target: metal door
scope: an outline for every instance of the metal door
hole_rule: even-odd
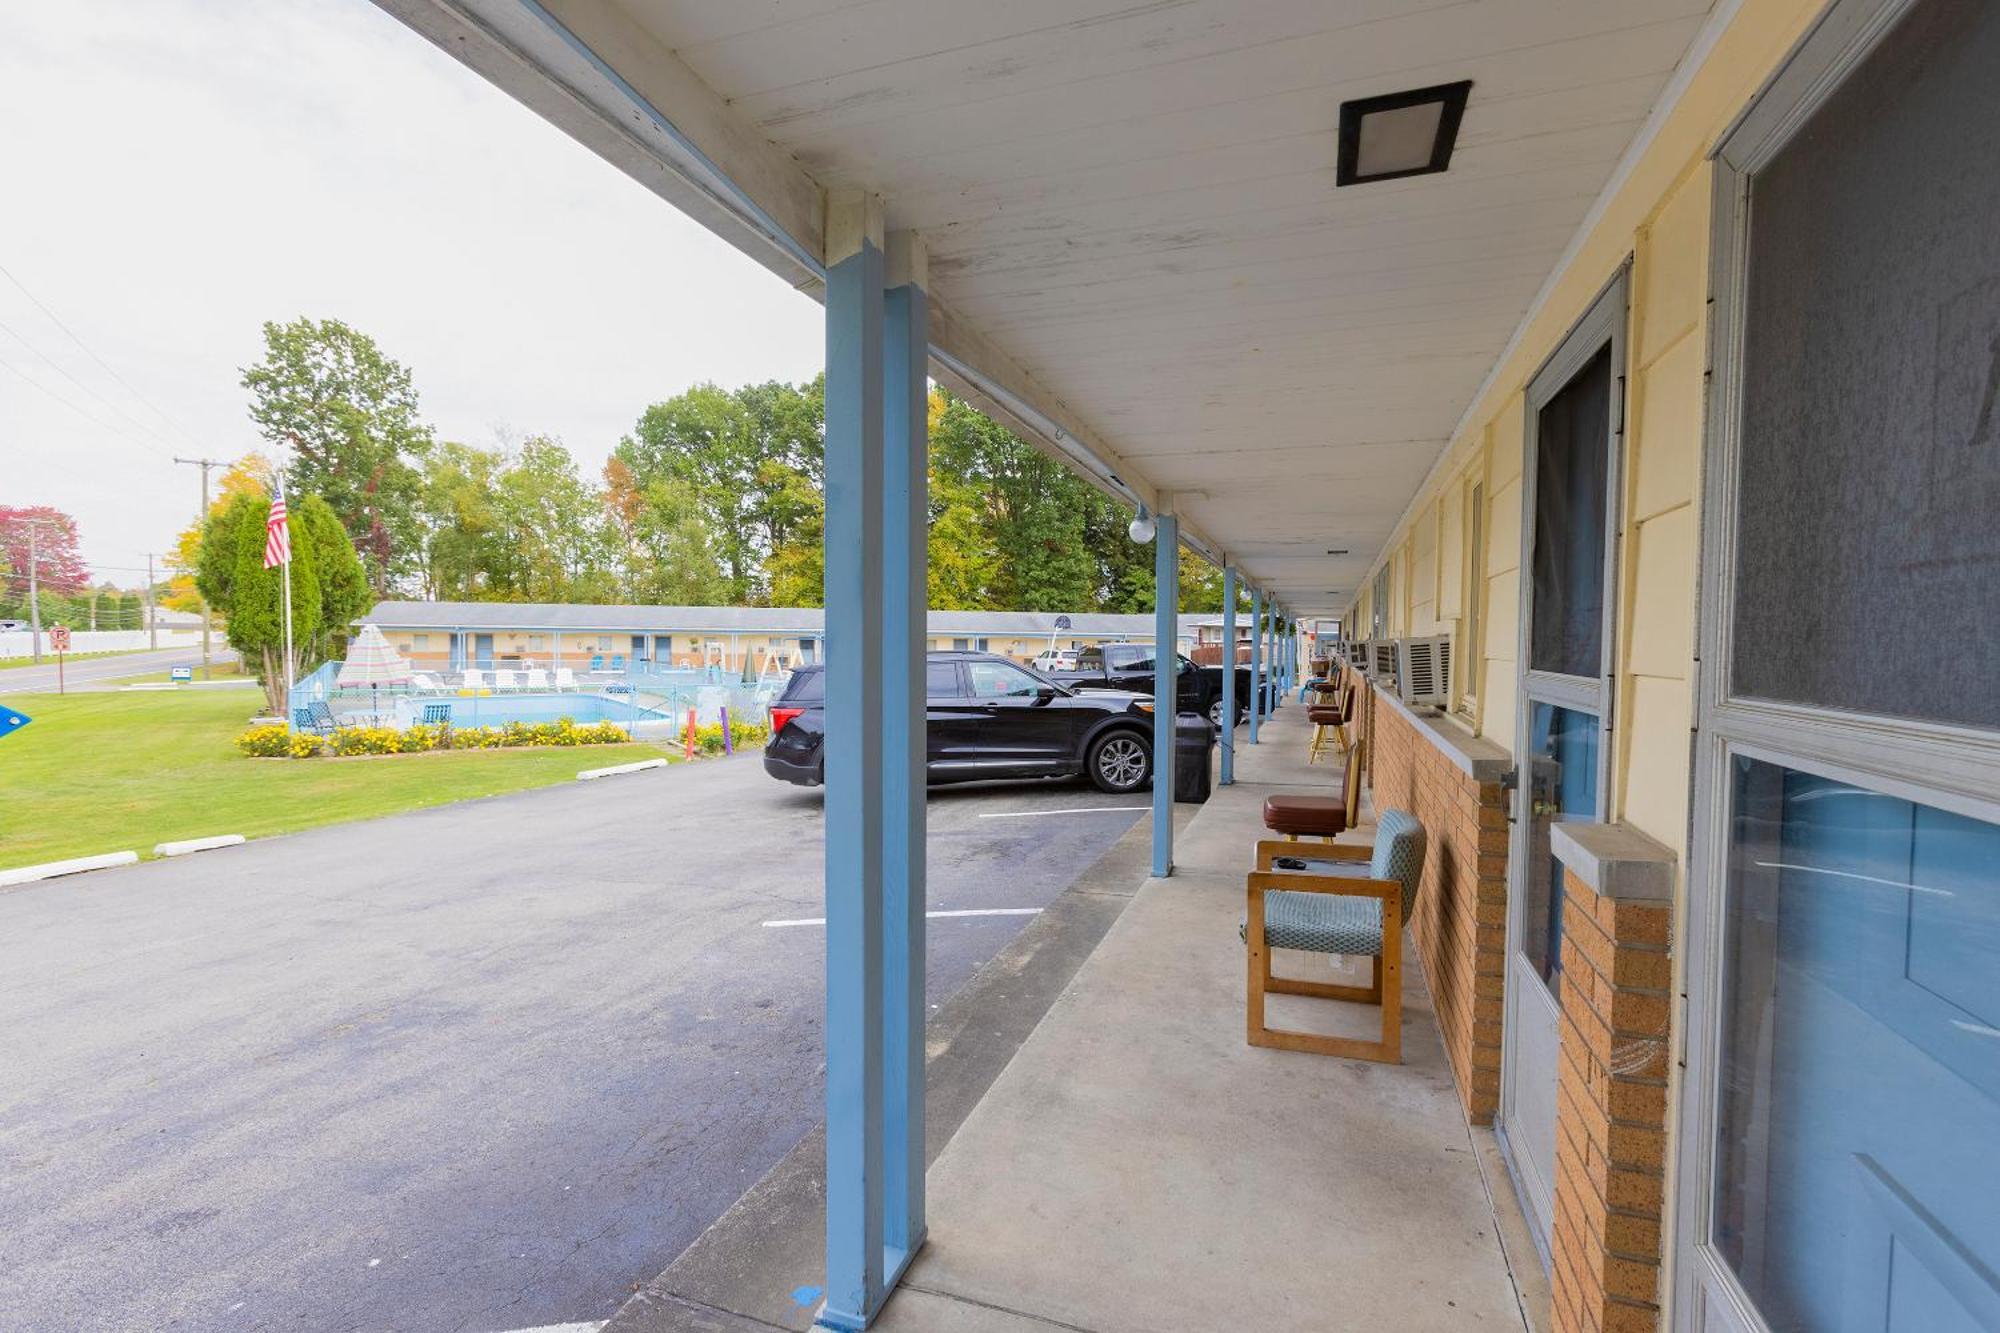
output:
[[[1621,271],[1531,383],[1527,397],[1526,448],[1523,469],[1523,537],[1513,825],[1510,844],[1502,1083],[1497,1129],[1533,1234],[1547,1264],[1553,1211],[1562,980],[1562,872],[1550,853],[1549,828],[1557,820],[1601,820],[1607,811],[1612,644],[1614,628],[1618,459],[1622,422],[1625,279]]]

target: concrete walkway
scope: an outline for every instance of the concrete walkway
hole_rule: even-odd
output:
[[[1292,704],[1263,734],[1263,746],[1239,745],[1238,785],[1219,790],[1181,835],[1174,877],[1149,879],[930,1170],[930,1241],[877,1326],[888,1333],[1160,1333],[1166,1330],[1523,1329],[1522,1307],[1501,1246],[1476,1143],[1462,1116],[1420,971],[1407,948],[1402,1067],[1251,1048],[1244,1040],[1243,883],[1265,796],[1274,790],[1327,788],[1338,779],[1338,766],[1306,767],[1304,710]],[[1376,1010],[1278,996],[1271,1014],[1277,1024],[1364,1033]],[[1279,969],[1299,974],[1299,959],[1280,956]]]

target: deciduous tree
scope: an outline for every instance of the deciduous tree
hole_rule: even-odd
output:
[[[301,491],[316,494],[329,504],[364,556],[376,594],[385,595],[395,579],[416,574],[420,550],[418,514],[421,464],[432,445],[432,429],[419,418],[417,396],[409,370],[382,352],[372,338],[338,320],[301,318],[286,324],[267,322],[263,327],[265,351],[262,361],[243,370],[241,383],[251,394],[250,416],[274,447],[291,450],[288,475]]]

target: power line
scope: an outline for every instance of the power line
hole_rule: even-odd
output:
[[[47,305],[38,298],[4,265],[0,265],[0,272],[78,346],[88,356],[139,402],[143,404],[192,443],[198,442],[194,434],[141,393],[92,349]]]
[[[13,364],[0,359],[0,367],[9,371],[25,382],[68,408],[87,421],[122,441],[144,448],[151,454],[153,446],[134,438],[120,427],[102,420],[57,391],[35,379]],[[89,481],[94,479],[85,477],[71,469],[64,468],[80,479]]]
[[[122,409],[80,379],[38,347],[20,332],[1,320],[0,331],[4,331],[96,401],[153,439],[161,446],[171,451],[175,446],[150,427]]]

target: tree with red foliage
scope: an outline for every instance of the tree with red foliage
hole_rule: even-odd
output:
[[[72,594],[85,590],[91,582],[89,571],[78,550],[78,530],[74,518],[50,506],[14,507],[0,506],[0,556],[10,577],[6,580],[5,593],[18,601],[26,598],[30,558],[30,527],[35,529],[33,540],[37,581],[43,593]]]

